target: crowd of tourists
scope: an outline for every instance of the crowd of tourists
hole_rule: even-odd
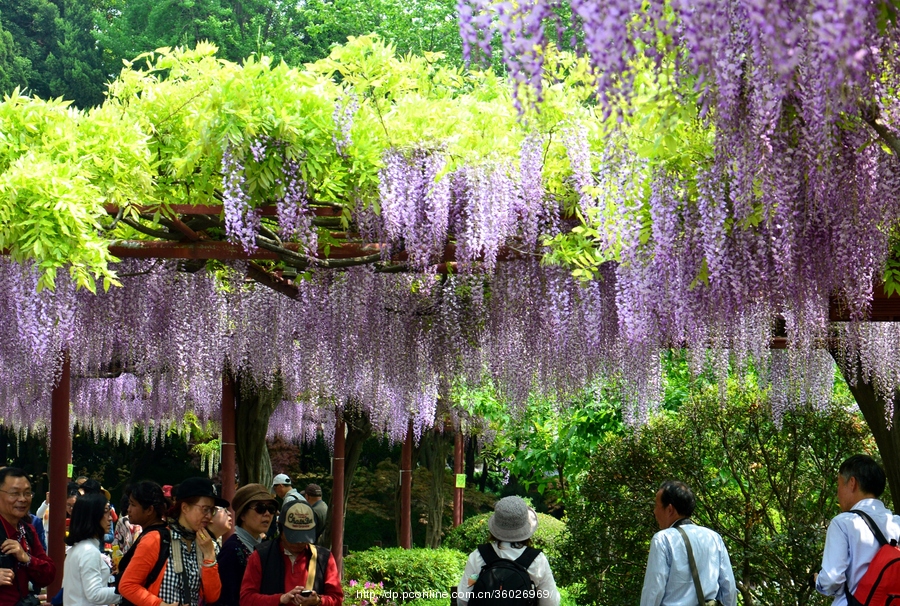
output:
[[[48,600],[50,604],[76,605],[193,606],[281,605],[306,606],[341,606],[344,596],[335,559],[327,548],[315,544],[324,527],[327,510],[319,485],[311,484],[301,493],[292,488],[290,477],[280,473],[270,487],[254,483],[239,487],[230,503],[219,496],[209,478],[190,478],[173,487],[146,480],[127,488],[119,513],[110,503],[110,494],[95,480],[81,478],[69,484],[65,539],[66,553],[62,568],[62,589]],[[34,515],[29,511],[34,497],[30,479],[22,469],[7,467],[0,470],[0,575],[0,606],[40,606],[48,597],[40,592],[54,583],[60,566],[47,555],[47,542],[61,540],[47,534],[48,506],[46,500]]]
[[[209,478],[191,478],[174,487],[143,480],[127,488],[120,516],[109,503],[110,494],[96,481],[82,478],[70,485],[61,590],[50,603],[68,605],[201,606],[342,606],[344,598],[340,572],[330,551],[316,542],[323,532],[327,510],[318,485],[310,484],[302,494],[294,489],[289,477],[280,473],[270,487],[254,483],[239,487],[230,503],[219,496]],[[883,468],[869,456],[855,455],[839,466],[836,496],[842,512],[828,525],[821,568],[809,581],[820,594],[834,597],[833,605],[886,604],[900,597],[900,573],[892,568],[900,558],[900,520],[879,500],[887,485]],[[692,522],[696,501],[690,488],[681,481],[666,481],[656,493],[654,514],[660,530],[651,539],[640,606],[736,606],[738,593],[727,549],[720,534]],[[501,603],[540,606],[559,606],[561,598],[547,557],[531,543],[538,524],[537,513],[518,496],[501,498],[488,522],[490,539],[470,554],[454,598],[458,606],[475,606]],[[46,554],[47,537],[45,501],[34,515],[29,511],[34,497],[30,479],[22,469],[0,467],[0,606],[42,606],[38,593],[56,580],[59,565]]]

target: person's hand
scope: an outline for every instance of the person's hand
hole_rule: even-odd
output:
[[[206,528],[198,529],[196,536],[197,545],[205,560],[215,560],[215,551],[212,538]]]
[[[13,569],[2,568],[0,571],[0,586],[10,586],[14,584],[15,580],[15,573]]]
[[[299,599],[299,595],[303,588],[298,586],[285,593],[280,596],[280,603],[285,605],[293,603],[294,604],[299,603],[295,600]]]
[[[13,539],[6,539],[0,546],[0,551],[1,553],[14,556],[19,562],[26,563],[30,560],[30,556],[25,551],[19,542]]]
[[[320,598],[316,592],[312,592],[310,596],[303,597],[298,594],[297,598],[295,602],[299,606],[315,606],[320,603]]]

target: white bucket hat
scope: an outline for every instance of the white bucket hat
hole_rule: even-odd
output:
[[[534,533],[538,524],[536,512],[526,504],[522,498],[515,496],[510,496],[502,499],[496,503],[494,513],[488,520],[489,529],[493,537],[500,541],[513,542],[521,542],[530,538]]]

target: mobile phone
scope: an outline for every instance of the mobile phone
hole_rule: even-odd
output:
[[[300,596],[303,597],[309,597],[311,596],[313,592],[310,590],[304,590],[300,592]]]

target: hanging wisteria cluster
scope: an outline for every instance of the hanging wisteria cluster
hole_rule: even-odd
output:
[[[831,0],[811,3],[729,0],[655,2],[570,0],[569,7],[581,23],[602,106],[608,111],[625,113],[638,70],[661,73],[660,86],[680,83],[699,92],[700,112],[715,135],[710,157],[693,157],[690,172],[651,162],[630,146],[627,130],[610,137],[604,150],[592,154],[583,133],[572,128],[565,137],[581,209],[599,231],[597,247],[618,253],[617,309],[622,338],[642,349],[688,346],[697,368],[710,365],[723,376],[731,360],[750,361],[765,374],[769,358],[768,345],[776,319],[784,320],[791,350],[772,362],[773,369],[791,369],[773,384],[782,395],[773,399],[777,410],[796,401],[795,394],[818,402],[818,386],[831,382],[816,350],[829,335],[829,299],[835,296],[854,320],[864,319],[889,251],[889,238],[900,220],[900,181],[896,142],[898,105],[892,92],[898,75],[896,17],[884,3]],[[506,35],[516,22],[529,23],[538,47],[546,44],[547,11],[559,5],[551,0],[519,3],[519,12],[512,17],[505,2],[468,3],[459,10],[462,38],[471,37],[474,23],[493,23],[506,53],[521,51]],[[900,385],[873,357],[891,340],[877,329],[859,328],[867,338],[842,337],[849,356],[862,362],[865,377],[876,379],[884,396]],[[532,81],[532,64],[508,64],[515,82]]]
[[[296,300],[262,287],[245,285],[224,293],[206,272],[184,273],[165,263],[131,262],[120,270],[125,285],[100,296],[62,289],[42,293],[42,312],[15,306],[21,294],[14,286],[36,272],[7,261],[0,264],[5,296],[0,301],[10,320],[0,353],[4,375],[1,417],[4,423],[37,429],[47,426],[47,403],[64,347],[72,363],[72,420],[95,431],[127,438],[135,424],[155,432],[181,422],[189,410],[202,422],[219,417],[222,373],[226,367],[263,385],[281,380],[285,400],[270,420],[270,434],[311,441],[320,427],[333,432],[334,411],[353,401],[359,404],[376,428],[396,440],[403,440],[410,419],[417,436],[434,424],[442,383],[459,376],[475,382],[490,376],[511,403],[524,404],[530,393],[573,394],[600,372],[634,372],[633,356],[619,349],[612,294],[615,276],[584,289],[561,269],[544,269],[534,260],[504,262],[491,282],[482,274],[455,275],[379,274],[365,267],[339,273],[322,271],[300,284]],[[637,381],[628,415],[638,414],[636,403],[659,398],[649,383]],[[59,308],[72,310],[65,318],[57,314]],[[40,329],[28,327],[36,318],[41,320]],[[34,369],[33,374],[12,369]]]
[[[677,318],[705,317],[706,312],[681,314],[696,296],[683,287],[701,274],[699,262],[705,263],[710,288],[707,292],[731,318],[753,313],[760,299],[769,297],[776,311],[835,294],[844,300],[853,318],[862,318],[872,297],[872,285],[888,252],[888,235],[900,217],[898,166],[895,158],[880,149],[873,122],[879,119],[889,132],[898,106],[888,91],[896,80],[898,28],[888,18],[881,3],[832,0],[811,3],[729,0],[655,2],[570,0],[570,8],[583,24],[585,46],[595,71],[599,96],[610,110],[628,111],[618,100],[628,97],[636,70],[644,68],[640,56],[662,63],[667,52],[677,80],[694,82],[715,132],[714,158],[695,175],[652,173],[651,215],[656,248],[647,249],[625,234],[629,271],[659,276],[652,265],[683,272],[667,289],[686,300],[674,301]],[[497,27],[507,53],[521,50],[503,36],[513,22],[528,23],[538,46],[545,44],[543,28],[552,0],[535,0],[517,5],[531,16],[510,17],[504,3],[470,6],[459,12],[464,35],[484,13],[498,14]],[[625,182],[636,169],[634,156],[620,149],[619,157],[602,157],[600,180]],[[620,210],[614,230],[636,231],[637,211],[624,199],[603,200]],[[647,323],[625,309],[622,318],[628,332],[645,331]],[[509,65],[517,81],[532,80],[531,67]],[[586,147],[571,155],[577,177],[587,155]],[[696,335],[691,325],[667,334],[677,343],[685,330]],[[627,302],[655,316],[656,311],[635,300]],[[635,297],[643,289],[628,289]]]
[[[466,165],[451,172],[445,172],[446,159],[440,151],[414,150],[410,152],[391,150],[384,155],[384,167],[379,173],[381,217],[367,217],[367,235],[385,235],[395,250],[405,250],[414,269],[424,270],[445,260],[448,242],[452,241],[454,248],[452,258],[464,272],[474,268],[492,274],[499,256],[509,244],[518,252],[535,253],[540,250],[540,236],[552,236],[559,228],[559,204],[546,192],[542,179],[543,138],[534,134],[523,139],[518,167],[505,163],[488,163],[477,166]]]
[[[565,269],[539,264],[539,235],[555,234],[560,222],[556,203],[542,188],[539,137],[524,141],[519,165],[466,166],[442,175],[439,152],[391,152],[382,175],[382,215],[368,217],[372,233],[386,234],[396,250],[405,249],[413,266],[426,270],[439,261],[449,241],[455,242],[460,273],[379,273],[367,266],[341,271],[319,270],[298,283],[295,299],[244,281],[246,266],[235,264],[229,289],[205,272],[183,273],[172,263],[127,262],[118,269],[124,286],[99,295],[76,290],[63,278],[55,291],[35,292],[35,269],[6,261],[0,262],[0,311],[6,319],[0,355],[4,376],[0,419],[19,427],[41,428],[47,424],[47,402],[65,350],[72,360],[73,420],[100,432],[127,437],[134,423],[155,430],[179,423],[190,410],[202,421],[218,418],[222,372],[227,368],[264,386],[280,381],[285,399],[270,419],[269,434],[310,441],[320,429],[333,433],[335,412],[352,402],[368,415],[375,429],[401,441],[411,420],[417,436],[433,424],[448,382],[460,376],[473,383],[489,378],[508,402],[522,406],[534,392],[560,399],[575,394],[599,376],[617,377],[622,388],[625,420],[639,425],[662,399],[661,348],[687,345],[696,371],[713,366],[724,377],[731,362],[753,362],[772,386],[775,415],[800,401],[826,401],[833,367],[815,342],[826,330],[827,293],[811,289],[805,298],[760,296],[761,288],[778,294],[783,275],[764,282],[742,273],[733,238],[702,227],[722,195],[710,177],[701,205],[690,203],[673,174],[653,175],[651,201],[652,245],[641,244],[641,225],[622,213],[623,262],[601,266],[599,279],[585,285],[574,280]],[[887,393],[899,383],[900,373],[883,359],[896,359],[897,335],[857,326],[847,355],[862,355],[865,370]],[[781,313],[792,341],[787,353],[769,356],[773,314]],[[575,179],[627,182],[631,175],[610,168],[602,175],[575,175]],[[710,284],[696,285],[696,267],[709,258]],[[571,157],[578,158],[579,135],[569,136]],[[799,264],[794,279],[810,281]],[[583,205],[601,203],[583,194]]]

